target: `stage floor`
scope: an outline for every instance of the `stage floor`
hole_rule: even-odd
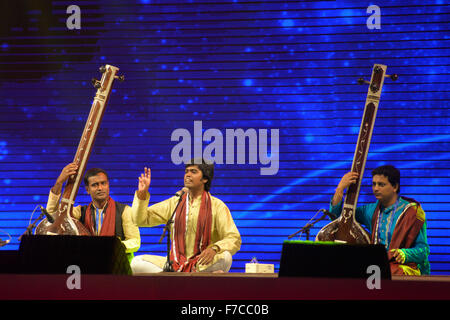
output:
[[[242,273],[210,274],[199,274],[161,273],[159,274],[143,274],[130,276],[124,275],[105,275],[81,274],[79,281],[80,288],[69,289],[74,282],[71,274],[34,275],[28,274],[0,274],[0,282],[1,286],[0,295],[0,300],[211,300],[256,300],[260,301],[269,300],[380,300],[450,300],[450,277],[442,276],[435,276],[405,277],[395,276],[390,280],[381,280],[379,289],[369,289],[366,279],[347,278],[343,279],[335,278],[280,277],[276,274],[254,274]]]

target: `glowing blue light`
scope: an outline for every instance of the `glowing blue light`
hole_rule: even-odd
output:
[[[280,21],[281,25],[284,27],[293,27],[294,25],[294,21],[291,19],[284,19]]]
[[[4,156],[2,155],[6,155],[8,154],[8,150],[6,149],[6,145],[7,145],[6,141],[0,141],[0,160],[4,159]]]

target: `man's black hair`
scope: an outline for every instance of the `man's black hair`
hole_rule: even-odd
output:
[[[100,168],[91,168],[85,172],[85,175],[83,180],[86,187],[90,186],[89,185],[89,183],[88,179],[93,176],[95,176],[100,173],[101,173],[105,174],[109,182],[109,177],[106,171]]]
[[[185,164],[185,169],[192,166],[197,166],[202,173],[203,177],[203,178],[209,180],[204,184],[205,191],[209,191],[211,187],[211,183],[214,175],[214,164],[206,161],[203,159],[192,159],[192,160]]]
[[[400,192],[400,172],[398,169],[391,165],[384,165],[374,169],[372,172],[372,177],[376,175],[381,175],[385,176],[393,187],[398,186],[396,193],[399,194]]]

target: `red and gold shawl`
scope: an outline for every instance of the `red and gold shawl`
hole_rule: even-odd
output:
[[[405,274],[405,267],[408,267],[415,271],[419,270],[416,263],[410,263],[403,265],[397,263],[393,257],[392,249],[410,248],[414,243],[424,223],[425,219],[423,212],[420,207],[420,203],[413,199],[401,196],[411,204],[407,206],[399,217],[395,225],[388,251],[388,259],[390,263],[391,274],[396,275],[401,275]],[[380,203],[376,208],[372,220],[372,237],[371,242],[374,243],[376,236],[377,225],[379,220],[379,214],[381,214]]]
[[[200,253],[207,248],[210,243],[211,239],[212,216],[211,199],[209,192],[204,191],[201,197],[201,201],[198,219],[193,256],[188,259],[186,256],[185,232],[186,234],[186,216],[187,194],[183,195],[180,203],[175,214],[174,221],[173,239],[170,253],[170,257],[174,271],[181,272],[196,272],[195,267]]]
[[[109,196],[105,210],[106,210],[100,232],[98,235],[101,236],[115,236],[115,228],[116,206],[115,201]],[[91,233],[92,235],[96,234],[92,210],[93,206],[92,201],[87,207],[86,211],[85,220],[85,225]]]

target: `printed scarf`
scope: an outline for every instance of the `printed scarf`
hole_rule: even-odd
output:
[[[100,232],[98,236],[115,236],[115,228],[116,206],[115,202],[110,196],[107,203],[107,204],[104,210],[106,210]],[[88,206],[86,210],[85,225],[91,233],[92,235],[96,235],[95,228],[95,209],[92,202]]]
[[[210,243],[211,239],[212,214],[211,203],[211,198],[208,192],[204,191],[202,195],[197,225],[194,250],[193,256],[189,260],[186,256],[186,245],[185,241],[186,227],[186,216],[187,194],[183,195],[180,203],[175,214],[174,221],[173,239],[170,253],[170,257],[174,271],[181,272],[196,272],[195,267],[200,253],[207,248]]]
[[[414,243],[424,223],[425,217],[423,210],[421,208],[419,203],[413,199],[402,196],[403,199],[407,200],[410,204],[405,208],[395,224],[392,234],[391,242],[390,242],[388,250],[388,259],[390,262],[391,274],[405,274],[405,268],[408,267],[414,270],[418,270],[416,263],[409,263],[405,265],[401,265],[394,260],[393,256],[392,249],[410,248]],[[381,211],[380,204],[378,204],[375,210],[372,220],[372,236],[371,243],[374,243],[377,238],[378,222]],[[417,214],[421,212],[422,214]]]

